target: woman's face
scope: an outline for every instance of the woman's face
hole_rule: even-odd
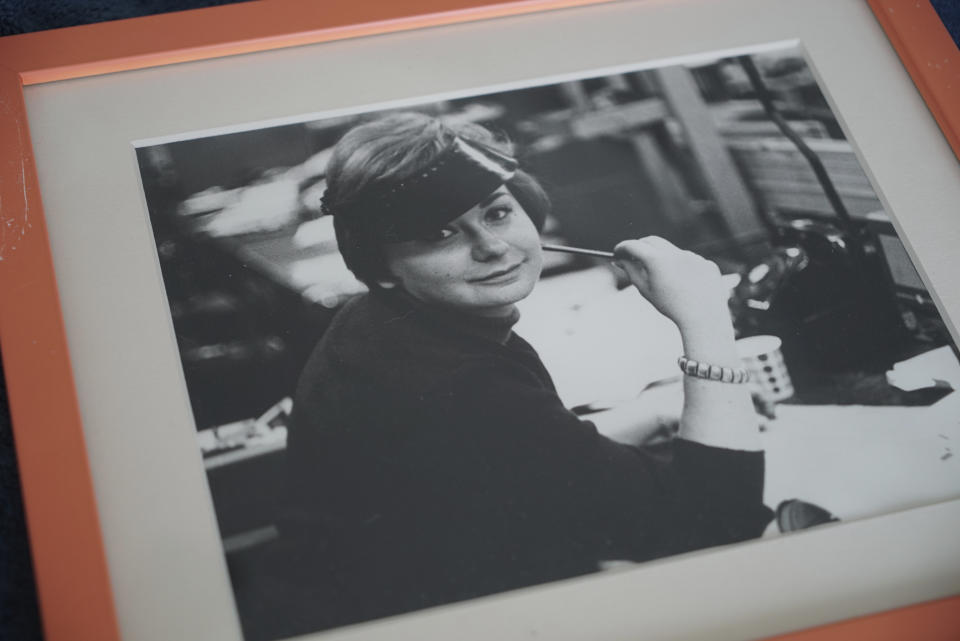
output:
[[[531,219],[505,186],[501,186],[478,204],[437,232],[435,237],[386,245],[386,263],[395,284],[416,298],[424,302],[485,316],[502,316],[510,313],[512,305],[530,294],[539,277],[543,265],[538,233]]]

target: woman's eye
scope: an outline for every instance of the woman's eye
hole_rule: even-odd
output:
[[[512,208],[508,206],[503,206],[490,209],[486,213],[486,218],[491,221],[498,221],[504,219],[512,213]]]
[[[448,239],[455,234],[455,230],[445,227],[432,232],[422,239],[428,242],[437,242]]]

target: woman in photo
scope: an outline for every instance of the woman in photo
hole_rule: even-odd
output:
[[[609,560],[643,561],[760,536],[773,514],[762,503],[764,461],[758,438],[758,421],[737,355],[724,289],[717,266],[656,236],[623,241],[615,249],[616,260],[638,291],[679,328],[683,342],[684,396],[678,431],[668,455],[611,441],[564,407],[536,351],[511,329],[519,316],[516,306],[538,283],[542,262],[539,234],[550,204],[538,183],[520,168],[506,145],[477,124],[452,127],[435,118],[407,112],[352,128],[337,144],[328,167],[324,208],[333,217],[339,246],[348,267],[371,290],[340,310],[311,356],[298,385],[288,445],[289,505],[280,535],[287,553],[287,579],[306,627],[332,627],[593,572]]]

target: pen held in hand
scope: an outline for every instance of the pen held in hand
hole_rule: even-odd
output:
[[[543,250],[595,257],[607,259],[614,259],[614,255],[612,252],[589,249],[551,244],[542,244],[541,246]]]

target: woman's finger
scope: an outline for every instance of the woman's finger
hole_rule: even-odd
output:
[[[646,263],[653,259],[657,253],[657,247],[646,238],[623,241],[617,244],[614,248],[613,252],[616,257],[626,261],[635,262]]]
[[[634,258],[626,258],[628,259],[617,260],[613,262],[616,267],[630,276],[642,276],[647,274],[647,266],[639,260]]]
[[[657,247],[667,249],[679,250],[678,248],[670,241],[662,237],[655,235],[650,235],[639,239]]]

